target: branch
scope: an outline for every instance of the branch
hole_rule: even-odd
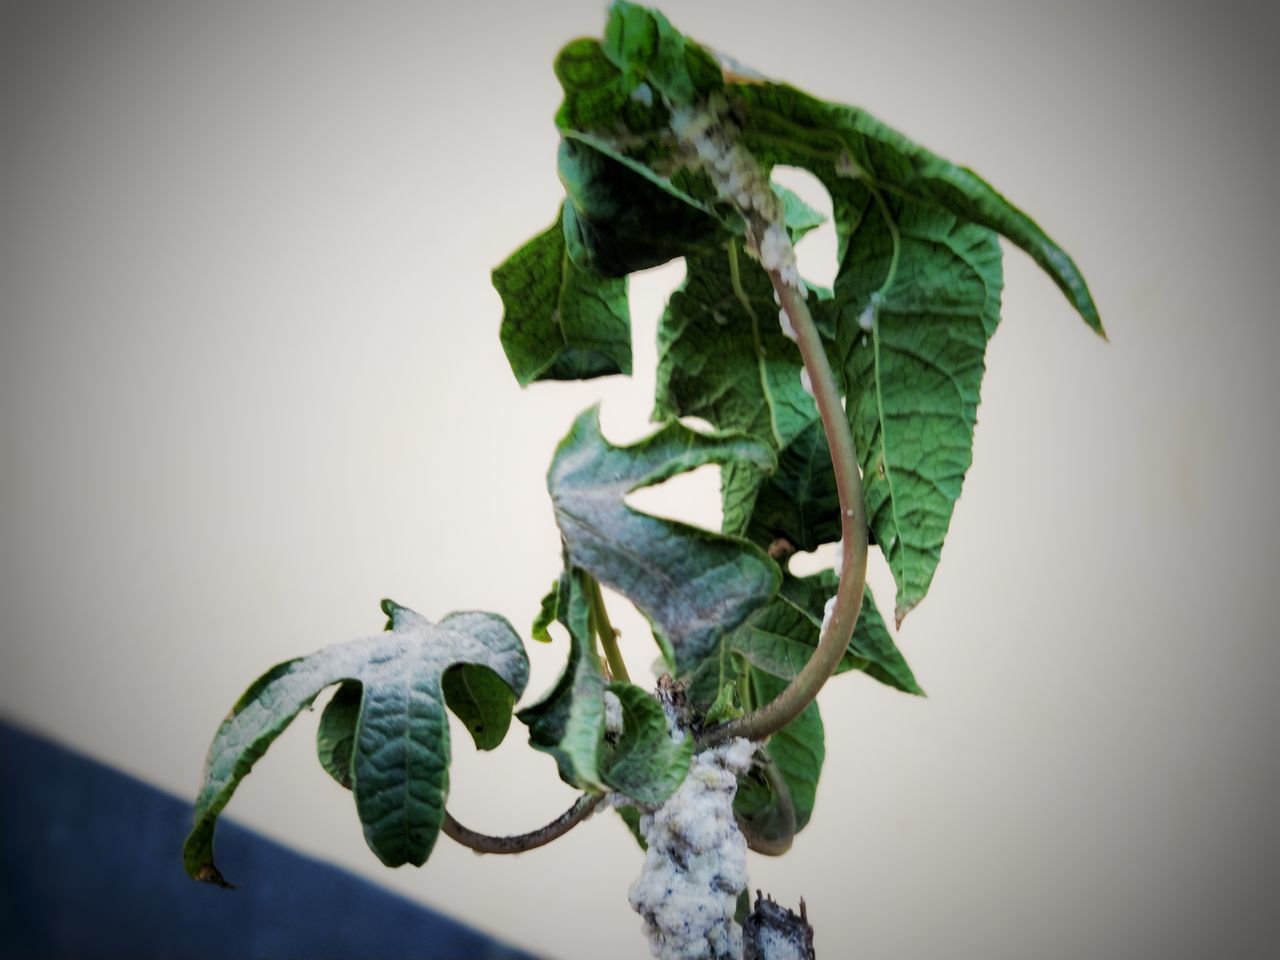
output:
[[[442,827],[443,832],[453,840],[481,854],[517,854],[540,847],[564,835],[592,814],[603,801],[603,796],[583,795],[567,810],[549,824],[528,833],[511,836],[497,837],[476,832],[458,823],[446,810]]]
[[[600,640],[611,677],[615,681],[630,682],[629,674],[618,643],[619,632],[612,626],[599,582],[593,575],[586,574],[591,587],[589,596],[592,624]]]
[[[817,647],[807,663],[775,700],[751,713],[705,732],[700,739],[705,746],[740,737],[760,742],[798,716],[814,698],[836,668],[845,651],[860,612],[865,583],[868,538],[862,485],[852,437],[838,388],[817,329],[806,303],[804,286],[797,269],[794,248],[785,225],[783,206],[770,184],[768,171],[739,140],[739,130],[723,98],[695,106],[672,109],[671,128],[689,163],[701,168],[710,178],[721,200],[735,205],[745,225],[745,248],[768,274],[782,310],[793,329],[830,451],[839,497],[843,543],[842,571],[831,616],[827,617]]]
[[[709,746],[738,736],[759,742],[786,725],[807,707],[836,669],[846,649],[862,605],[867,561],[867,528],[862,484],[851,434],[838,388],[819,335],[801,291],[784,280],[778,269],[767,270],[782,307],[791,322],[816,401],[832,459],[841,510],[843,558],[835,606],[811,658],[778,697],[756,711],[706,731],[700,740]]]

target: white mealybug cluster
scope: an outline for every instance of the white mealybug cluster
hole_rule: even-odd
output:
[[[826,633],[834,613],[837,597],[832,595],[826,602],[824,606],[824,614],[820,632],[820,636],[824,636]]]
[[[802,291],[805,289],[799,273],[793,244],[784,224],[780,220],[768,224],[759,243],[759,261],[766,270],[778,272],[785,283]]]
[[[605,712],[605,730],[608,735],[619,736],[623,733],[624,725],[622,704],[618,696],[611,691],[606,690],[603,697]]]
[[[798,336],[796,332],[789,316],[785,310],[779,310],[779,321],[783,335],[794,342],[798,341]]]
[[[802,389],[813,398],[815,396],[810,375],[807,367],[800,370],[799,376]]]
[[[741,928],[734,921],[738,894],[747,887],[746,842],[734,819],[733,806],[737,777],[748,769],[755,747],[751,742],[740,738],[696,754],[684,782],[659,810],[641,817],[640,828],[648,846],[643,870],[628,892],[630,905],[642,916],[652,955],[660,960],[740,960],[743,949]]]
[[[859,315],[858,320],[859,327],[865,332],[871,332],[874,327],[877,314],[883,298],[880,292],[877,291],[872,294],[864,308]]]
[[[675,107],[671,113],[670,127],[675,136],[710,178],[720,198],[735,205],[747,220],[765,224],[753,253],[766,270],[777,272],[785,283],[803,292],[805,288],[799,274],[793,245],[784,223],[782,205],[769,183],[759,162],[737,139],[737,128],[728,115],[727,105],[722,97],[711,97],[703,107]]]
[[[803,945],[782,931],[772,927],[764,927],[756,934],[755,949],[757,955],[772,960],[807,960],[807,955],[803,949]]]
[[[653,102],[653,93],[652,89],[647,83],[641,82],[632,90],[630,95],[631,99],[646,106],[651,106]]]

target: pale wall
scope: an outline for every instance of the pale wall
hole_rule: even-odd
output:
[[[682,268],[665,267],[634,282],[637,378],[519,391],[503,363],[488,269],[552,218],[556,207],[553,56],[562,41],[601,28],[601,2],[534,4],[81,2],[0,5],[0,563],[0,712],[169,789],[193,796],[209,736],[240,690],[269,663],[380,628],[377,599],[387,594],[430,615],[482,606],[526,625],[557,568],[558,542],[542,484],[546,462],[574,412],[603,397],[606,431],[620,441],[646,430],[656,312]],[[768,73],[869,108],[944,154],[973,165],[1060,238],[1088,274],[1113,337],[1109,347],[1090,334],[1024,254],[1009,248],[1005,323],[992,345],[972,468],[930,599],[909,618],[900,641],[931,698],[916,701],[850,675],[823,694],[829,753],[813,824],[784,861],[753,861],[753,883],[810,906],[821,955],[908,958],[1242,957],[1276,934],[1277,602],[1275,213],[1275,14],[1167,5],[939,3],[671,3],[675,23]],[[479,858],[444,841],[426,869],[385,872],[364,847],[349,796],[330,783],[310,756],[314,717],[303,717],[248,780],[228,812],[303,850],[322,854],[503,936],[562,958],[645,955],[624,895],[639,858],[623,828],[601,817],[549,850],[516,859]],[[517,730],[495,757],[458,742],[452,807],[477,828],[518,831],[546,820],[572,796]],[[679,486],[665,509],[684,518],[715,516],[715,475],[704,472]],[[564,649],[534,648],[533,696],[555,679]],[[653,657],[635,618],[620,617],[635,666]],[[804,257],[829,272],[829,237]],[[887,600],[889,579],[878,564],[871,583]]]

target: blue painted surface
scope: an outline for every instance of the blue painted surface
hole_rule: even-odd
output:
[[[532,956],[501,944],[461,924],[323,862],[296,853],[228,820],[221,821],[218,838],[220,855],[253,883],[234,890],[221,890],[186,878],[179,853],[192,816],[191,804],[47,741],[0,723],[0,958],[16,960],[231,960],[349,960],[413,958],[428,960],[533,960]]]

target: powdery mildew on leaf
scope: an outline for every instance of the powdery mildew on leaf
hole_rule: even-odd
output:
[[[328,687],[344,682],[343,704],[349,708],[354,684],[363,692],[357,721],[348,745],[321,752],[327,769],[339,776],[335,763],[349,763],[349,777],[367,844],[386,866],[421,865],[430,855],[442,823],[447,792],[450,743],[441,675],[459,663],[490,668],[518,698],[528,680],[528,659],[519,637],[504,618],[488,613],[456,613],[435,624],[409,609],[385,600],[383,606],[390,619],[389,630],[277,665],[257,680],[240,699],[217,732],[210,749],[204,784],[196,802],[194,826],[184,845],[184,865],[193,878],[226,885],[212,858],[216,821],[242,779],[299,712]],[[339,745],[344,738],[338,735],[327,741]]]
[[[602,436],[596,408],[583,413],[558,448],[548,475],[548,486],[570,563],[630,599],[671,643],[678,670],[684,671],[704,657],[723,633],[736,626],[773,594],[780,582],[779,568],[758,546],[691,526],[643,514],[626,506],[625,495],[704,464],[741,461],[766,470],[774,461],[766,445],[741,436],[703,436],[675,422],[630,447],[614,446]]]

